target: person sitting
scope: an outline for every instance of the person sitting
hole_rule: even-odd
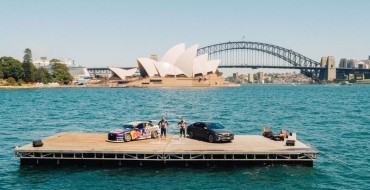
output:
[[[265,127],[263,129],[263,136],[267,138],[272,138],[273,136],[273,131],[272,133],[271,128]]]
[[[282,139],[283,142],[284,138],[288,138],[288,135],[286,130],[282,129],[280,133],[280,135]]]

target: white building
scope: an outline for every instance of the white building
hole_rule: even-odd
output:
[[[91,78],[90,74],[89,73],[85,67],[75,65],[75,61],[72,59],[67,59],[63,60],[60,60],[61,63],[66,65],[70,74],[73,76],[76,81],[79,80],[84,79]],[[37,69],[41,67],[46,68],[51,74],[52,70],[50,60],[49,61],[47,57],[42,57],[38,60],[34,60],[33,63]]]
[[[191,78],[197,76],[205,76],[211,73],[215,73],[221,61],[219,60],[208,60],[208,54],[197,56],[198,45],[195,45],[187,49],[185,48],[185,44],[183,43],[174,46],[166,52],[160,61],[157,61],[153,59],[145,58],[138,58],[137,60],[140,73],[142,77],[162,77],[160,78],[169,77],[186,77]]]

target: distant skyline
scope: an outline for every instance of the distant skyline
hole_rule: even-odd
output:
[[[120,1],[116,0],[106,1],[95,0],[89,1],[65,0],[61,1],[31,0],[0,0],[0,22],[2,26],[0,32],[0,56],[10,56],[22,60],[24,48],[31,48],[34,60],[44,56],[49,58],[74,59],[77,65],[82,65],[86,67],[122,67],[137,66],[136,58],[145,57],[156,54],[161,58],[166,50],[179,43],[185,43],[189,47],[194,44],[198,44],[202,47],[218,43],[242,40],[269,43],[291,49],[317,61],[323,56],[335,56],[337,64],[341,58],[367,59],[370,54],[370,0],[312,0],[308,1],[282,0],[277,1],[269,0],[254,1],[240,0],[227,1],[221,0],[212,1],[208,0],[200,1],[187,0],[183,1],[162,0],[158,1]]]

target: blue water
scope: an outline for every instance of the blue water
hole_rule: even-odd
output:
[[[151,188],[164,189],[206,189],[210,188],[219,189],[227,188],[234,189],[309,189],[313,188],[328,189],[370,189],[370,85],[336,86],[302,85],[295,86],[281,85],[247,85],[234,88],[195,88],[185,89],[83,88],[38,89],[16,90],[0,90],[0,189],[51,189],[55,188],[72,189],[93,189],[110,187],[112,189],[147,189]],[[216,121],[228,126],[237,134],[261,134],[262,126],[270,126],[277,131],[283,128],[289,131],[296,131],[300,140],[311,145],[321,151],[313,167],[291,166],[280,165],[237,168],[157,168],[153,169],[143,168],[124,168],[54,167],[20,167],[18,159],[13,156],[14,147],[30,143],[33,140],[43,138],[61,132],[69,131],[90,132],[107,132],[123,122],[135,120],[159,119],[165,115],[170,124],[175,124],[182,115],[190,122],[201,120]],[[177,133],[174,127],[169,129],[169,133]]]

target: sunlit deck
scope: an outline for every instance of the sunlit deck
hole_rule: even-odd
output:
[[[116,161],[118,165],[124,165],[125,161],[137,161],[141,164],[148,162],[160,162],[164,163],[177,162],[185,162],[187,164],[193,162],[222,162],[226,163],[235,162],[257,162],[276,163],[280,162],[289,163],[303,163],[310,166],[319,152],[299,141],[295,141],[295,146],[286,146],[284,141],[273,141],[262,136],[254,135],[236,135],[234,140],[230,143],[209,143],[204,141],[185,138],[180,138],[177,136],[168,136],[167,139],[154,139],[140,140],[122,143],[114,143],[106,142],[107,134],[89,133],[75,133],[67,132],[57,134],[42,140],[44,144],[42,147],[33,147],[32,143],[21,147],[17,147],[14,151],[23,163],[41,163],[47,160],[49,164],[51,160],[56,164],[60,164],[67,160],[83,160]]]

